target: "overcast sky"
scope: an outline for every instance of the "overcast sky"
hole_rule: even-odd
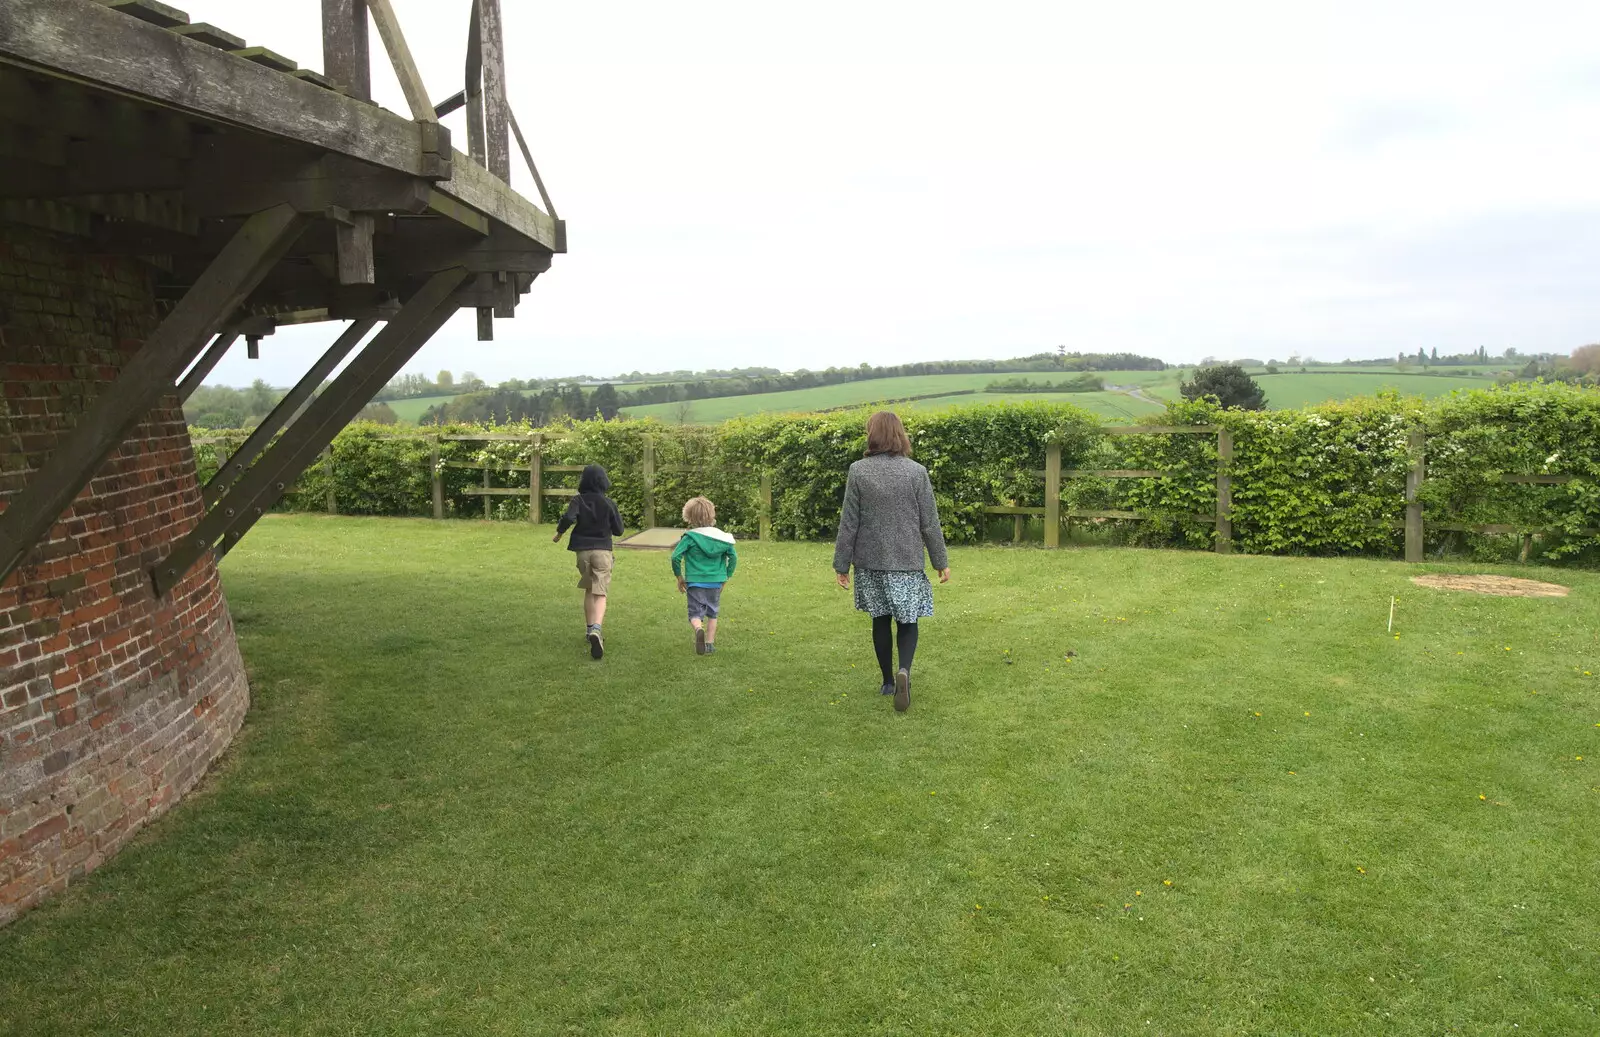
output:
[[[510,98],[569,233],[569,245],[490,343],[476,343],[470,310],[457,317],[408,368],[470,370],[487,379],[761,364],[785,368],[1014,355],[1056,348],[1147,353],[1178,363],[1213,356],[1375,356],[1422,348],[1563,351],[1600,337],[1600,5],[1592,2],[1076,3],[806,2],[593,3],[503,0]],[[320,0],[185,0],[188,13],[320,69]],[[392,0],[432,97],[459,90],[469,0]],[[260,362],[230,355],[211,382],[292,384],[338,329],[314,324],[265,339]],[[385,108],[407,110],[374,30],[373,89]],[[513,186],[536,198],[520,159],[513,159]],[[460,114],[447,118],[460,149],[466,137]]]

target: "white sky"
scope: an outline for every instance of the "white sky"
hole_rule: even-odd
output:
[[[569,233],[569,245],[490,343],[476,343],[471,312],[460,314],[408,368],[470,370],[487,379],[761,364],[785,368],[1014,355],[1043,350],[1132,351],[1187,363],[1204,356],[1379,356],[1416,348],[1565,351],[1600,336],[1600,3],[1566,2],[1117,3],[824,0],[785,5],[743,2],[595,3],[504,0],[510,97]],[[320,69],[319,0],[186,0],[187,12]],[[432,97],[459,90],[469,0],[392,0]],[[265,339],[260,362],[230,355],[211,382],[292,384],[336,333],[337,325],[314,325]],[[374,91],[386,108],[407,110],[373,30]],[[536,198],[520,159],[513,157],[513,186]],[[461,150],[466,128],[458,114],[446,119]]]

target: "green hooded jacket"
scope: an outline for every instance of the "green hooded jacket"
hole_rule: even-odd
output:
[[[671,561],[674,574],[690,584],[722,584],[734,574],[737,563],[734,536],[714,527],[702,527],[685,532],[672,552]]]

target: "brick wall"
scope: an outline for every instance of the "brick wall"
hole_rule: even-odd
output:
[[[248,691],[230,617],[212,563],[204,562],[165,599],[154,599],[144,571],[204,513],[187,433],[176,396],[165,397],[106,462],[74,505],[0,589],[0,926],[97,866],[190,789],[228,744],[248,707]],[[157,322],[150,269],[136,260],[93,256],[75,242],[0,222],[0,509],[83,411],[117,374]]]

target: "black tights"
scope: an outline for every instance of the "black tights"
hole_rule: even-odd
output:
[[[893,649],[891,642],[891,615],[873,616],[873,639],[875,651],[885,684],[892,683],[895,671]],[[896,640],[898,644],[900,668],[910,671],[913,662],[918,640],[918,625],[914,622],[897,624]]]

